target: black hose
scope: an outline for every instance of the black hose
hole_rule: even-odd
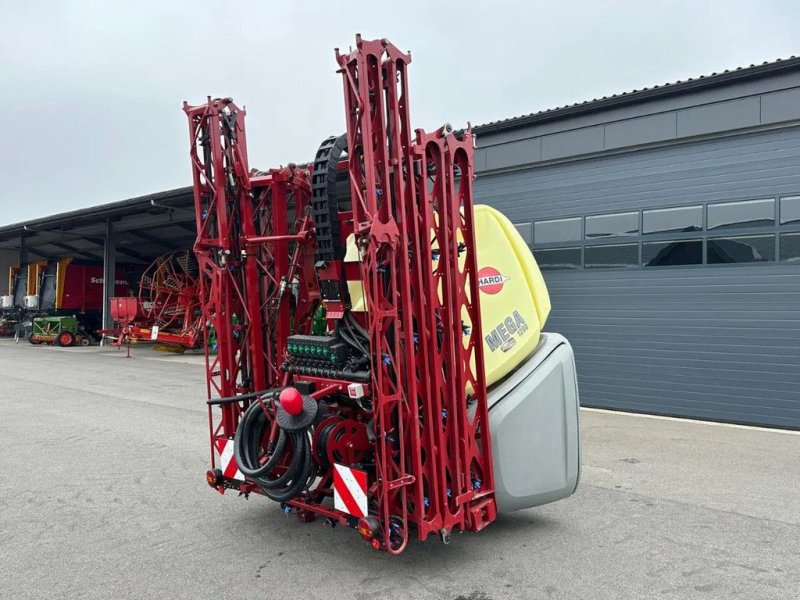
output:
[[[367,383],[371,381],[371,373],[369,370],[363,371],[355,371],[317,367],[298,366],[285,363],[280,368],[287,373],[335,379],[341,379],[348,381]]]
[[[234,452],[237,465],[242,473],[254,481],[268,498],[278,502],[284,502],[294,498],[311,485],[316,474],[312,460],[311,443],[308,430],[290,432],[280,429],[278,441],[271,455],[265,463],[261,464],[260,457],[262,442],[271,425],[264,410],[259,402],[254,402],[244,413],[238,426],[234,440]],[[291,462],[283,474],[275,478],[268,476],[278,464],[288,448],[291,448],[292,456]]]
[[[355,336],[351,337],[352,334],[346,324],[342,324],[341,327],[337,321],[336,332],[338,336],[355,350],[363,355],[367,355],[368,353],[366,348],[357,340]]]
[[[362,327],[352,312],[348,311],[345,316],[346,319],[351,327],[353,327],[362,337],[365,341],[369,342],[370,337],[368,332]]]

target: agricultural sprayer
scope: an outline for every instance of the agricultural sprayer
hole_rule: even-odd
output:
[[[312,164],[257,171],[248,165],[245,111],[228,98],[183,108],[189,120],[197,236],[195,245],[206,335],[213,330],[219,350],[206,354],[211,454],[207,481],[214,489],[267,496],[304,522],[317,518],[354,528],[373,548],[402,553],[412,535],[422,540],[433,534],[448,542],[452,532],[479,531],[495,519],[497,512],[532,507],[571,495],[579,477],[578,397],[572,349],[563,337],[540,332],[551,307],[547,291],[532,254],[513,225],[498,211],[473,203],[473,132],[443,126],[431,132],[411,128],[407,73],[411,58],[386,40],[366,41],[357,36],[355,50],[335,54],[344,85],[346,134],[324,140]]]

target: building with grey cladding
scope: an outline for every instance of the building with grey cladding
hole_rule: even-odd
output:
[[[567,335],[576,350],[582,405],[800,429],[800,59],[792,58],[477,126],[475,198],[506,213],[531,245],[548,284],[553,307],[547,328]]]
[[[477,127],[475,198],[508,214],[533,249],[548,283],[553,306],[547,329],[564,333],[575,347],[583,405],[800,429],[800,59],[792,58],[518,117]],[[181,188],[82,210],[0,227],[0,272],[6,273],[8,263],[71,256],[102,262],[110,274],[118,262],[142,267],[167,250],[190,247],[196,230],[191,188]],[[112,325],[108,309],[103,322]]]

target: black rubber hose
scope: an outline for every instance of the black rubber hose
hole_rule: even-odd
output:
[[[369,370],[363,371],[354,371],[316,367],[297,366],[285,363],[280,367],[284,371],[293,374],[297,374],[328,378],[367,383],[371,381],[371,373]]]
[[[362,327],[352,312],[348,311],[346,314],[346,318],[350,325],[355,328],[365,341],[369,342],[370,337],[368,332]]]
[[[354,337],[350,337],[350,334],[347,326],[342,326],[340,327],[337,322],[336,331],[340,338],[358,352],[363,355],[367,355],[368,353],[365,347],[357,341]]]
[[[318,453],[320,461],[325,467],[330,467],[330,461],[328,455],[328,443],[331,433],[338,423],[330,423],[321,430],[318,435]]]
[[[254,402],[242,416],[234,440],[234,451],[236,463],[242,473],[252,479],[270,499],[280,502],[284,502],[297,496],[312,483],[316,474],[312,460],[311,444],[307,430],[292,432],[280,430],[276,446],[268,460],[262,465],[259,458],[262,442],[270,424],[260,403]],[[276,478],[270,478],[269,474],[277,465],[287,450],[287,443],[291,446],[292,460],[284,473]]]
[[[246,411],[241,420],[234,439],[234,452],[237,465],[244,475],[255,478],[268,474],[277,464],[284,451],[286,440],[282,430],[272,455],[267,462],[262,465],[259,464],[258,456],[262,439],[267,421],[263,410],[258,402],[254,402]]]

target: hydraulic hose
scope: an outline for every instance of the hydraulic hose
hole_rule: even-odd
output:
[[[279,437],[273,450],[267,461],[262,464],[259,458],[262,442],[271,424],[260,402],[253,402],[242,416],[234,438],[234,452],[236,462],[241,472],[258,484],[265,495],[276,502],[283,502],[293,499],[311,484],[316,474],[312,460],[311,443],[308,429],[291,432],[279,429]],[[291,449],[292,459],[285,472],[279,476],[272,479],[269,474],[275,469],[288,449]]]
[[[285,363],[281,368],[287,373],[305,375],[365,383],[371,382],[371,372],[368,370],[352,371],[340,369],[316,367],[298,366]]]

